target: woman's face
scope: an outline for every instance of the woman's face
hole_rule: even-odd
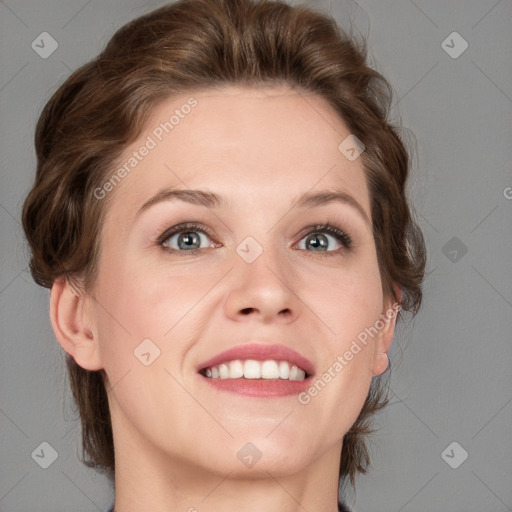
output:
[[[259,89],[227,87],[221,90],[203,90],[167,100],[154,109],[143,134],[127,149],[112,175],[118,176],[96,193],[98,200],[110,200],[102,231],[98,278],[85,311],[107,378],[117,457],[151,457],[169,468],[214,471],[218,473],[285,474],[298,471],[320,460],[338,464],[342,437],[355,421],[367,395],[372,376],[385,370],[393,322],[382,328],[382,318],[393,304],[383,296],[371,224],[370,199],[357,146],[338,148],[351,132],[323,99],[284,88]]]

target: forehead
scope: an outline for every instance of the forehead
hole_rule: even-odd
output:
[[[160,188],[169,187],[202,189],[225,195],[230,202],[240,200],[256,203],[262,199],[286,202],[309,190],[324,189],[342,190],[355,196],[371,219],[370,208],[365,177],[360,158],[350,162],[339,149],[339,145],[350,135],[350,131],[342,119],[322,97],[284,87],[263,88],[226,86],[218,89],[201,89],[168,98],[154,108],[140,137],[126,149],[116,166],[130,168],[126,178],[116,187],[114,201],[121,210],[132,212]]]

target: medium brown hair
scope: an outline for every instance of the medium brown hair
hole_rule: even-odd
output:
[[[284,84],[323,97],[340,116],[354,135],[364,143],[365,149],[361,156],[370,195],[374,237],[384,293],[401,303],[402,310],[416,313],[422,300],[421,286],[425,264],[425,249],[422,234],[412,217],[405,190],[409,167],[409,155],[396,130],[388,120],[392,91],[387,81],[366,63],[366,45],[347,36],[332,18],[304,7],[292,7],[281,1],[225,0],[182,0],[134,20],[117,31],[99,56],[73,73],[45,105],[36,128],[35,141],[38,162],[35,183],[23,206],[23,226],[31,248],[30,272],[38,284],[50,288],[58,276],[82,276],[86,292],[93,285],[97,269],[101,225],[110,196],[101,201],[95,198],[93,191],[104,184],[125,147],[139,136],[153,107],[163,99],[192,90],[234,84],[260,87]],[[95,372],[83,369],[68,355],[66,359],[72,389],[82,422],[82,446],[85,465],[105,470],[112,479],[115,470],[113,438],[103,370]],[[356,472],[365,473],[370,462],[366,440],[373,414],[386,403],[387,394],[380,378],[374,378],[359,418],[344,437],[340,467],[340,482],[348,476],[353,485]],[[401,288],[403,295],[399,301],[392,284]]]

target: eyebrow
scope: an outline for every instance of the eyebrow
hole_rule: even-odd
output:
[[[136,214],[136,216],[158,203],[176,199],[193,204],[210,208],[214,208],[226,205],[226,201],[219,195],[214,193],[197,190],[164,189],[160,191],[143,204]]]
[[[227,201],[221,196],[215,193],[198,190],[165,189],[160,191],[143,204],[136,214],[138,216],[156,204],[167,201],[177,200],[209,208],[216,208],[228,205]],[[313,193],[311,192],[306,193],[292,201],[291,205],[291,209],[300,208],[307,209],[325,205],[334,202],[340,202],[348,205],[354,208],[361,216],[366,223],[371,227],[371,222],[363,208],[358,201],[349,194],[344,192],[321,191]]]
[[[314,193],[306,193],[292,202],[292,208],[311,208],[335,202],[340,202],[348,205],[354,208],[362,217],[365,222],[371,227],[371,222],[364,209],[358,201],[349,194],[344,192],[321,191]]]

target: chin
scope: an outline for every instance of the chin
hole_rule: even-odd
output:
[[[242,478],[256,478],[263,477],[268,478],[269,473],[276,477],[295,474],[310,465],[318,455],[321,447],[316,447],[311,441],[311,436],[296,432],[294,436],[288,428],[288,432],[284,430],[278,434],[277,430],[270,434],[253,432],[243,437],[237,437],[229,442],[232,447],[231,456],[223,457],[225,461],[227,470],[232,472]]]

